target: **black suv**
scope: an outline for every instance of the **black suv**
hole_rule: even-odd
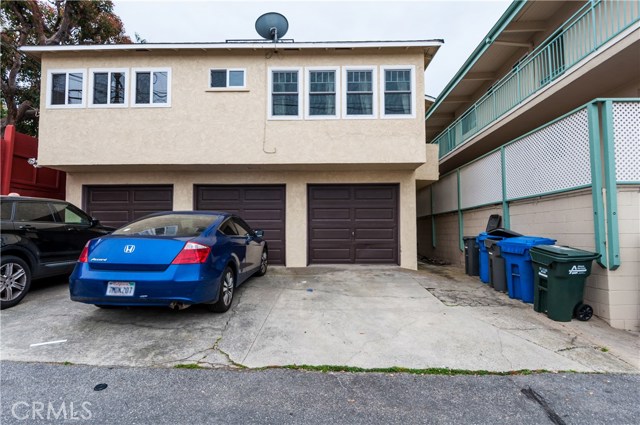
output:
[[[0,236],[1,241],[0,252],[1,259],[0,274],[0,309],[9,308],[19,303],[29,290],[32,279],[71,273],[87,240],[109,234],[113,229],[102,226],[87,214],[70,203],[60,200],[14,196],[0,196],[1,221]]]

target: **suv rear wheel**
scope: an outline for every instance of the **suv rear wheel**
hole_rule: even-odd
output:
[[[0,269],[0,309],[10,308],[19,303],[30,289],[31,281],[31,272],[29,267],[25,261],[18,257],[8,255],[2,257]]]

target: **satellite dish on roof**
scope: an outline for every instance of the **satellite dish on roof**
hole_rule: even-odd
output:
[[[270,12],[262,15],[256,20],[255,28],[259,35],[264,38],[276,42],[285,35],[288,29],[288,21],[283,15],[275,12]]]

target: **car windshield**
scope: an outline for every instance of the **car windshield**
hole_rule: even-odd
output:
[[[171,214],[169,215],[154,216],[130,223],[114,231],[112,235],[147,236],[182,237],[194,237],[199,235],[218,219],[219,215]]]

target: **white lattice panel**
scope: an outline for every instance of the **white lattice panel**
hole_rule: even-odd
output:
[[[501,153],[497,151],[465,167],[460,169],[460,184],[461,206],[463,209],[502,201],[502,186]]]
[[[591,183],[588,118],[586,109],[583,109],[514,143],[507,146],[505,152],[507,198],[511,199],[538,195],[583,186]]]
[[[457,173],[453,173],[438,181],[438,182],[432,185],[433,205],[433,213],[436,214],[453,211],[457,210]]]
[[[619,182],[640,182],[640,102],[613,102],[613,115],[615,148],[616,180]]]

